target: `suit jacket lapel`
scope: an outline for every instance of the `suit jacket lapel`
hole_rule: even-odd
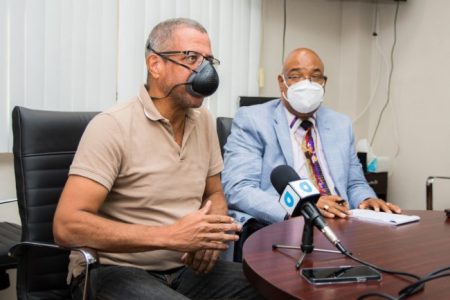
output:
[[[280,101],[274,112],[274,128],[276,132],[276,136],[283,155],[285,159],[287,164],[293,166],[294,162],[293,161],[292,147],[289,127],[285,112],[283,103]]]

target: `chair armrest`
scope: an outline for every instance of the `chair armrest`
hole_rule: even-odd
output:
[[[13,198],[9,198],[11,199],[4,199],[0,200],[0,205],[3,204],[13,202],[17,202],[17,199]]]
[[[450,180],[450,177],[444,176],[429,176],[426,181],[426,209],[428,210],[432,210],[433,208],[433,184],[435,179],[439,179]]]
[[[15,245],[11,248],[9,252],[9,256],[14,257],[21,256],[21,252],[22,252],[24,248],[35,247],[40,247],[56,249],[67,251],[75,251],[80,252],[83,257],[86,264],[85,274],[85,278],[83,292],[83,300],[87,298],[87,291],[89,279],[89,266],[97,262],[97,258],[86,248],[70,248],[64,247],[54,244],[48,243],[34,242],[30,242],[24,241],[26,242],[21,242]]]

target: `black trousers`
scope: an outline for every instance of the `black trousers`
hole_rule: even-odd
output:
[[[239,240],[235,242],[234,249],[233,257],[233,261],[238,262],[242,262],[242,251],[244,243],[249,236],[260,229],[268,225],[268,224],[263,223],[256,220],[256,219],[252,218],[247,221],[244,225],[240,234]]]

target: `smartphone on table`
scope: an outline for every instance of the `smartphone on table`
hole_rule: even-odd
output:
[[[314,284],[328,284],[341,283],[364,282],[370,281],[374,280],[377,281],[381,280],[381,274],[376,270],[370,267],[362,265],[356,266],[343,266],[335,267],[313,268],[302,268],[300,271],[301,276],[305,278],[309,283]]]

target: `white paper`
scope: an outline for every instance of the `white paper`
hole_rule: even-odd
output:
[[[408,215],[389,213],[381,212],[377,212],[372,210],[364,209],[352,209],[350,217],[353,217],[363,221],[367,221],[376,222],[393,225],[400,225],[420,220],[420,217],[415,215]]]

